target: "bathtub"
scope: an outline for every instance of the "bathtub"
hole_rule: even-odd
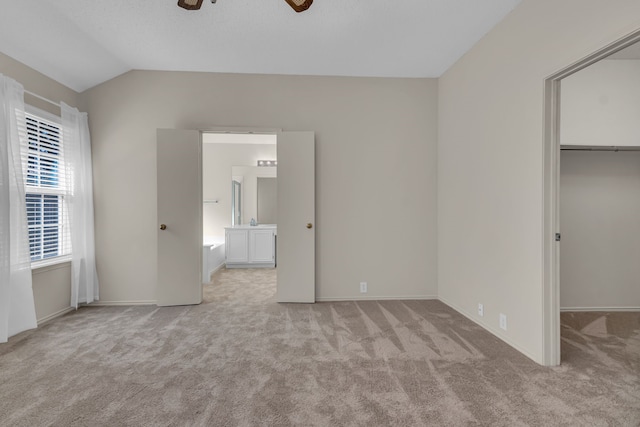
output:
[[[203,283],[209,283],[212,274],[225,265],[225,242],[214,239],[205,238],[203,246],[203,264],[202,279]]]

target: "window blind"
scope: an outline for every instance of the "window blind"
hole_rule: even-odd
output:
[[[21,127],[20,131],[24,132],[22,156],[26,196],[26,205],[30,244],[31,261],[35,262],[71,254],[68,210],[67,208],[70,180],[65,169],[62,130],[55,118],[34,109],[25,114],[25,122]]]

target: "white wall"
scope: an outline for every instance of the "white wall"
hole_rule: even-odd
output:
[[[39,323],[49,320],[70,310],[71,270],[71,262],[58,264],[44,267],[33,270],[32,274],[33,288],[36,312],[36,316]]]
[[[640,2],[633,0],[602,1],[598,0],[525,0],[439,79],[438,205],[438,286],[441,299],[480,324],[536,361],[543,363],[543,106],[545,78],[607,45],[640,28]],[[499,312],[508,315],[508,331],[498,328]],[[477,316],[477,305],[484,302],[485,317]]]
[[[603,60],[562,80],[561,85],[561,145],[640,146],[640,60]]]
[[[593,152],[563,151],[561,155],[560,208],[560,223],[562,234],[560,249],[560,301],[562,309],[603,309],[640,308],[640,227],[640,152]]]
[[[57,266],[38,269],[33,271],[33,288],[36,311],[36,316],[39,322],[48,320],[52,316],[62,312],[70,307],[71,274],[70,263],[64,263]],[[57,101],[62,101],[72,106],[78,106],[78,94],[69,88],[60,84],[23,64],[5,55],[0,53],[0,73],[12,78],[21,83],[25,89],[52,100]],[[60,109],[25,93],[25,102],[31,105],[59,116]]]
[[[224,227],[231,226],[231,187],[232,167],[239,165],[257,165],[257,160],[276,159],[276,144],[225,143],[221,142],[216,143],[207,142],[203,143],[203,200],[218,200],[218,204],[203,204],[203,231],[205,236],[210,237],[224,241]],[[203,139],[206,140],[225,138],[224,135],[207,134]],[[251,134],[243,137],[251,139]]]
[[[436,79],[402,79],[218,74],[141,71],[132,71],[81,94],[89,112],[93,144],[97,255],[102,301],[155,301],[157,276],[156,153],[156,128],[202,129],[214,126],[243,126],[289,130],[313,130],[316,136],[316,278],[318,298],[360,298],[359,281],[369,282],[369,298],[437,296],[436,242],[437,84]]]

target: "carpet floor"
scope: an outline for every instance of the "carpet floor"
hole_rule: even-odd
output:
[[[279,304],[275,302],[275,270],[220,270],[205,288],[205,302],[197,306],[167,307],[86,307],[14,338],[0,346],[0,426],[488,426],[640,426],[640,313],[562,313],[562,365],[554,368],[541,367],[439,301],[380,301],[304,304]]]

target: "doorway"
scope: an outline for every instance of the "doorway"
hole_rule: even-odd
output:
[[[258,181],[263,177],[277,177],[277,133],[216,133],[202,132],[202,154],[203,232],[203,283],[209,283],[212,274],[223,268],[229,256],[240,266],[249,268],[255,266],[250,259],[247,226],[251,223],[262,225],[266,223],[258,215],[257,209],[258,191]],[[274,256],[276,228],[274,228],[274,244],[264,246],[270,254],[264,254],[263,258],[268,255],[270,259]],[[273,195],[272,205],[277,202],[276,194]],[[277,226],[276,220],[270,224]]]
[[[204,240],[203,213],[206,205],[219,205],[223,198],[203,198],[202,162],[203,134],[212,133],[193,130],[158,129],[157,149],[158,217],[159,222],[158,239],[158,305],[175,305],[198,304],[202,301],[203,245]],[[315,133],[309,131],[281,132],[277,134],[278,153],[278,170],[277,199],[278,223],[277,227],[278,241],[277,255],[278,261],[277,302],[315,302]],[[240,227],[244,227],[249,239],[255,234],[253,243],[247,242],[249,256],[254,256],[256,262],[266,264],[268,260],[265,254],[267,229],[257,225],[246,225],[247,217],[243,215]],[[227,192],[233,188],[227,174]],[[246,214],[249,199],[245,199],[243,210]],[[223,215],[230,219],[231,206]],[[228,255],[229,245],[225,244],[225,251]],[[257,250],[251,253],[252,245]],[[242,191],[246,195],[246,185]]]
[[[576,64],[572,65],[545,80],[545,107],[544,178],[544,254],[544,325],[543,356],[545,365],[560,365],[560,311],[561,307],[560,276],[560,248],[562,237],[561,231],[560,212],[561,149],[564,142],[574,150],[594,151],[595,144],[589,141],[583,136],[573,141],[568,141],[570,134],[562,125],[562,81],[582,70],[614,54],[623,55],[637,55],[640,61],[640,50],[636,44],[640,39],[640,31],[604,48]],[[600,146],[611,144],[600,142]],[[567,138],[563,139],[563,129]],[[635,144],[640,146],[640,140]]]
[[[313,132],[243,133],[232,132],[216,133],[204,132],[203,137],[203,216],[204,243],[203,264],[203,281],[208,283],[212,273],[223,266],[227,268],[277,268],[277,302],[315,302],[315,137]]]
[[[277,177],[277,135],[273,133],[204,133],[202,137],[202,161],[203,177],[202,182],[203,202],[203,246],[202,265],[203,299],[204,303],[217,301],[220,297],[220,288],[230,292],[242,292],[239,288],[251,284],[264,295],[276,296],[276,271],[275,267],[277,220],[273,220],[271,229],[264,227],[265,221],[257,214],[258,182],[264,176]],[[271,204],[277,204],[276,194],[272,194]]]

